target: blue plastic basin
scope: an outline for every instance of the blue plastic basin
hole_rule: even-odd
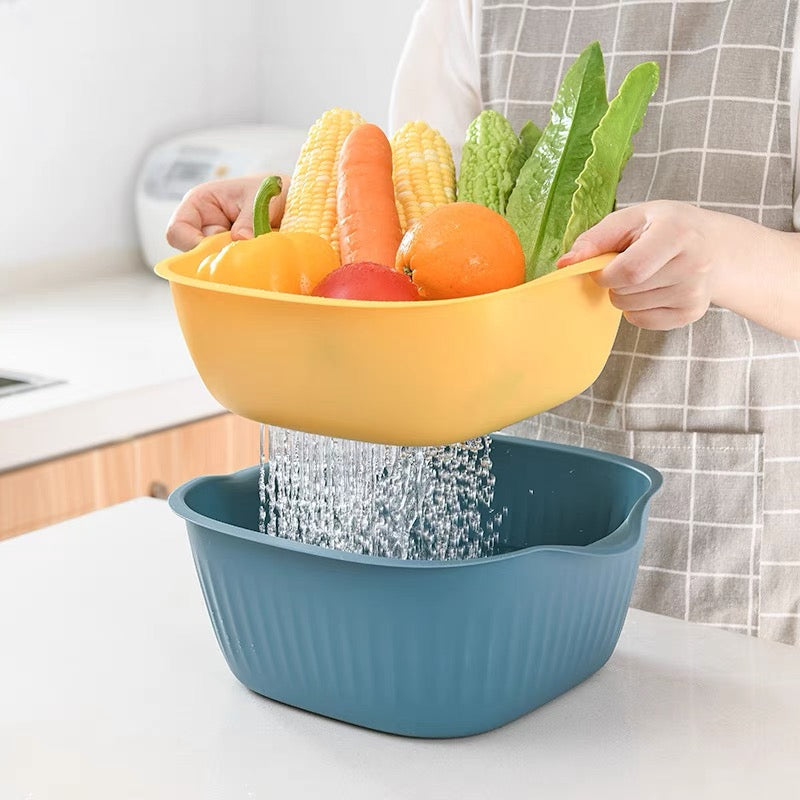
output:
[[[323,715],[381,731],[420,737],[457,737],[488,731],[523,715],[573,687],[598,670],[610,658],[622,628],[637,571],[649,501],[661,484],[661,474],[644,464],[595,451],[497,435],[493,437],[492,455],[496,479],[495,506],[509,508],[499,536],[506,552],[489,558],[443,562],[407,561],[349,554],[258,534],[257,466],[226,476],[197,477],[175,490],[168,500],[173,510],[185,519],[199,579],[216,636],[231,671],[245,686],[264,696]]]

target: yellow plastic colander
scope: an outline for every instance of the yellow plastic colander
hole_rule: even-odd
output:
[[[614,256],[608,254],[564,268],[534,281],[507,290],[460,299],[412,302],[377,302],[337,300],[255,290],[208,282],[176,273],[173,258],[156,265],[156,273],[169,281],[182,331],[199,374],[212,395],[227,409],[256,421],[301,431],[373,442],[419,446],[452,443],[488,433],[563,403],[591,385],[607,362],[621,315],[588,273],[602,269]]]

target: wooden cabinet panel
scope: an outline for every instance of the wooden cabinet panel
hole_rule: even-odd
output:
[[[9,537],[139,496],[163,496],[181,483],[197,475],[229,472],[257,463],[259,457],[258,424],[231,414],[217,416],[130,440],[0,474],[0,539]]]
[[[198,475],[230,472],[258,462],[258,424],[228,414],[146,436],[134,441],[138,495],[149,495],[155,483],[169,491],[187,480]]]
[[[93,451],[94,477],[96,492],[96,508],[103,508],[132,498],[137,495],[135,473],[134,450],[132,442],[124,442],[119,444],[103,447]]]
[[[216,417],[143,437],[133,442],[135,455],[137,495],[149,495],[155,484],[159,484],[169,491],[195,475],[224,470],[228,462],[228,445],[226,441],[226,423],[224,417]]]
[[[0,476],[0,538],[8,537],[90,511],[97,507],[94,452],[86,452],[43,464],[17,470]]]

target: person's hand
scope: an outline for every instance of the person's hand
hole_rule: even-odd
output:
[[[184,251],[193,248],[206,236],[230,230],[234,240],[253,238],[253,205],[256,194],[266,174],[211,181],[197,186],[186,194],[170,220],[165,236],[170,245]],[[277,228],[282,217],[289,180],[288,176],[281,176],[283,183],[282,193],[270,201],[270,224]]]
[[[732,234],[730,220],[746,221],[678,202],[656,201],[633,206],[613,213],[577,238],[570,251],[559,259],[556,266],[561,267],[607,252],[619,252],[607,267],[594,276],[598,284],[609,289],[612,303],[623,312],[628,321],[642,328],[668,330],[694,322],[704,315],[713,299],[715,274],[732,243],[721,239]]]

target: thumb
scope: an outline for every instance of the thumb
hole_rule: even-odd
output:
[[[610,213],[594,226],[578,236],[569,251],[560,257],[556,263],[558,269],[606,253],[623,251],[640,236],[648,223],[643,211],[638,205]]]
[[[231,229],[232,239],[237,240],[250,239],[254,237],[253,224],[253,218],[252,209],[243,209],[235,221]]]

